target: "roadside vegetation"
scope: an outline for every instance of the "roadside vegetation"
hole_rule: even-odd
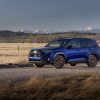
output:
[[[32,49],[30,48],[35,48],[42,47],[47,44],[45,43],[0,43],[0,64],[10,64],[8,63],[17,64],[24,64],[28,63],[28,57],[29,51]]]
[[[0,82],[0,100],[100,100],[100,76],[99,76],[96,74],[83,74],[85,75],[72,76],[66,77],[68,76],[52,78],[47,79],[37,78],[35,77],[29,80],[19,81],[10,80],[8,81],[4,81]]]

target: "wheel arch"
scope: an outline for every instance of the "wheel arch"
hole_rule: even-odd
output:
[[[92,55],[96,57],[97,59],[98,61],[99,59],[99,58],[97,54],[93,53],[89,54]]]
[[[54,58],[58,55],[62,55],[60,56],[64,57],[65,61],[66,59],[66,58],[64,54],[65,53],[60,52],[62,53],[56,53],[54,57]]]

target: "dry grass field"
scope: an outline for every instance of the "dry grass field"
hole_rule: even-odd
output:
[[[35,77],[29,80],[21,82],[18,82],[16,83],[12,80],[5,83],[6,82],[0,82],[0,100],[100,100],[100,76],[99,78],[96,74],[92,75],[87,75],[88,74],[84,75],[72,76],[67,77],[51,78],[47,79],[35,78]]]
[[[5,64],[12,63],[16,64],[14,63],[22,63],[20,62],[25,63],[27,63],[28,59],[27,58],[28,54],[32,47],[33,48],[41,47],[47,44],[45,43],[0,43],[0,64]]]

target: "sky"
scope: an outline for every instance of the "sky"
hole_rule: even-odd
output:
[[[45,30],[46,29],[50,31],[50,30],[57,31],[66,31],[81,30],[88,27],[99,28],[100,28],[100,0],[0,0],[0,30],[7,30],[18,31],[22,29],[26,30],[30,30],[33,31],[37,29]]]

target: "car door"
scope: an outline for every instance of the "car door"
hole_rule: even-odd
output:
[[[85,58],[83,59],[88,60],[89,55],[93,53],[94,55],[95,53],[95,43],[94,45],[93,40],[89,39],[81,39],[80,43],[81,51],[81,58]]]
[[[81,56],[82,52],[80,46],[80,40],[78,39],[72,39],[68,44],[66,54],[68,62],[77,61],[83,60],[82,55]]]

